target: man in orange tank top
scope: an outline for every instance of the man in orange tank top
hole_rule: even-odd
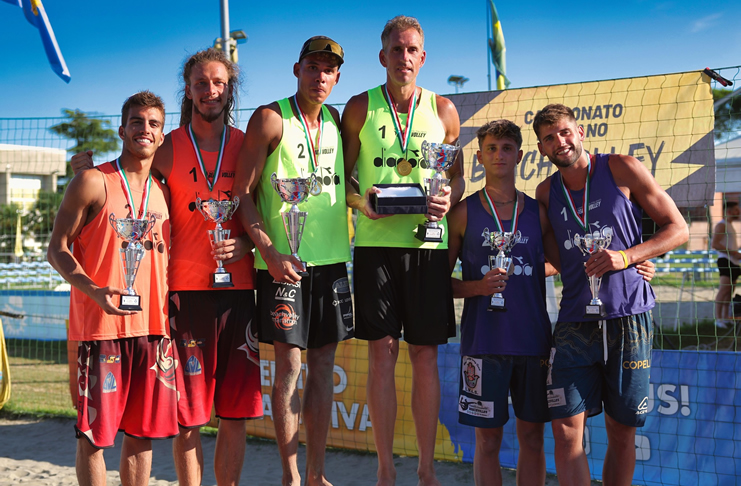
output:
[[[71,181],[56,218],[48,252],[49,263],[72,285],[70,312],[70,339],[79,341],[78,362],[77,476],[80,484],[106,484],[106,468],[102,449],[112,447],[118,429],[125,432],[121,456],[120,471],[122,484],[148,484],[151,465],[151,439],[168,438],[178,434],[173,350],[168,336],[166,272],[169,246],[168,190],[149,174],[155,151],[163,143],[164,107],[161,99],[147,91],[131,96],[123,105],[119,135],[123,142],[123,149],[119,158],[94,170],[84,171]],[[144,253],[141,258],[133,288],[141,300],[142,311],[122,310],[118,307],[119,297],[126,294],[120,253],[126,245],[109,223],[109,217],[154,220],[154,225],[143,240]]]
[[[215,223],[206,221],[196,207],[196,199],[231,200],[237,157],[245,134],[231,125],[239,79],[237,65],[231,62],[222,51],[208,49],[192,55],[184,64],[180,127],[168,134],[153,163],[152,172],[166,181],[171,194],[172,247],[168,270],[170,293],[170,324],[179,364],[177,370],[179,436],[173,441],[173,452],[179,483],[183,485],[200,485],[203,474],[203,459],[199,428],[210,421],[212,405],[219,420],[214,466],[218,485],[238,484],[245,453],[246,420],[263,416],[255,317],[254,275],[252,245],[237,217],[221,225],[231,231],[230,238],[211,246],[208,231],[214,229]],[[209,278],[216,268],[216,260],[221,260],[227,272],[232,274],[233,287],[213,289]],[[92,167],[91,151],[73,156],[71,163],[75,171]]]
[[[169,268],[171,330],[181,366],[177,370],[178,389],[181,393],[178,408],[179,436],[173,441],[173,452],[180,485],[200,485],[203,474],[203,458],[200,440],[200,427],[210,422],[212,403],[219,422],[214,462],[215,477],[219,485],[238,484],[246,448],[246,419],[260,418],[263,414],[255,311],[254,276],[252,245],[238,220],[234,218],[221,225],[231,231],[231,237],[211,248],[207,231],[214,229],[215,223],[206,221],[196,207],[196,199],[231,200],[234,174],[244,133],[230,125],[238,86],[238,67],[219,50],[208,49],[192,55],[183,66],[183,91],[180,126],[168,135],[154,162],[154,168],[166,181],[172,195],[171,203],[173,243]],[[216,269],[215,259],[221,260],[227,272],[231,273],[234,287],[211,289],[210,276]]]

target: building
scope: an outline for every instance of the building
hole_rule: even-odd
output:
[[[0,205],[15,203],[25,208],[29,208],[36,200],[40,190],[51,191],[57,191],[57,178],[65,175],[67,151],[62,149],[4,144],[0,144]]]

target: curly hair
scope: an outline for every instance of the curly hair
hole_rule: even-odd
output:
[[[233,112],[236,107],[236,99],[240,82],[240,74],[238,65],[232,62],[223,51],[212,48],[209,48],[198,52],[189,57],[183,66],[182,75],[183,86],[180,92],[181,100],[181,108],[180,127],[190,123],[192,119],[193,101],[186,96],[185,91],[185,86],[189,86],[191,73],[194,66],[211,62],[219,62],[223,64],[226,69],[228,76],[228,81],[229,97],[224,112],[224,123],[228,125],[235,123]]]

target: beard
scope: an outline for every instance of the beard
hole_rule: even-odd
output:
[[[573,148],[571,157],[565,160],[560,160],[557,156],[551,157],[549,154],[548,158],[553,164],[560,168],[566,168],[570,167],[575,164],[578,159],[582,156],[583,152],[583,147],[580,143],[577,147],[576,144]]]
[[[193,103],[193,111],[202,118],[202,120],[208,123],[211,123],[217,120],[222,116],[228,105],[228,102],[220,111],[210,114],[205,114],[200,111],[195,103]]]

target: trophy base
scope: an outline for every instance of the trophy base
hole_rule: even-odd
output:
[[[585,311],[584,317],[604,317],[606,314],[604,310],[603,304],[590,304],[586,306]]]
[[[223,273],[215,273],[211,274],[211,281],[210,288],[227,288],[234,287],[234,284],[232,282],[232,275],[228,272]]]
[[[141,298],[139,295],[121,295],[121,300],[118,308],[122,310],[126,310],[141,311],[142,309],[140,304]]]
[[[439,227],[429,227],[424,224],[420,224],[416,234],[416,238],[424,242],[442,242],[443,228],[438,226]]]
[[[490,303],[487,309],[489,311],[506,311],[505,303],[505,299],[503,297],[491,296]]]

